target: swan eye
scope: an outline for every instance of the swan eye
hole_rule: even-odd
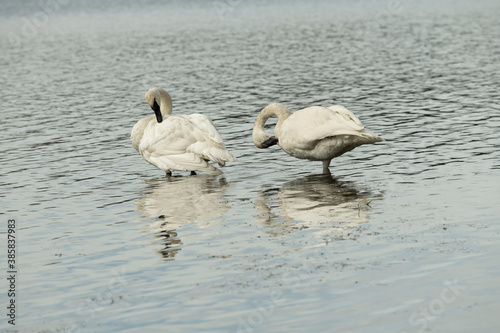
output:
[[[271,147],[272,146],[278,143],[278,138],[276,137],[271,137],[266,140],[262,142],[262,146],[265,148]]]

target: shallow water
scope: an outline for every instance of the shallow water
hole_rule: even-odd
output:
[[[371,1],[323,3],[256,1],[251,7],[243,1],[160,5],[154,1],[142,1],[140,7],[125,1],[62,4],[46,15],[38,2],[25,1],[2,7],[0,43],[1,83],[0,181],[1,219],[18,221],[18,316],[15,328],[2,319],[0,328],[31,332],[235,331],[240,332],[340,331],[351,332],[495,332],[499,325],[498,205],[500,172],[500,61],[498,7],[494,2],[448,3]],[[222,176],[177,174],[169,179],[139,156],[130,143],[129,132],[137,120],[152,113],[142,96],[152,86],[161,86],[172,94],[175,114],[200,112],[210,116],[238,162],[227,165]],[[385,138],[385,142],[358,148],[332,161],[332,177],[320,175],[321,163],[294,159],[276,147],[258,151],[251,142],[251,129],[258,111],[270,102],[282,102],[294,110],[310,105],[343,104],[356,114],[367,128]],[[6,261],[6,227],[2,232],[1,262]],[[2,304],[9,302],[2,291]]]

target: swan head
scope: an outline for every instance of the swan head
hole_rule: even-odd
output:
[[[262,149],[268,148],[279,143],[280,130],[282,122],[289,117],[290,113],[287,107],[282,104],[276,103],[272,103],[265,107],[259,114],[255,122],[252,135],[253,140],[254,144],[257,148]],[[275,133],[279,136],[272,136],[266,133],[264,129],[265,124],[268,119],[273,116],[275,116],[278,118],[278,122],[275,128]]]
[[[277,137],[276,136],[272,136],[268,134],[264,131],[264,127],[259,125],[257,121],[256,124],[253,129],[252,138],[255,146],[260,149],[265,149],[270,147],[278,143],[279,141]]]
[[[278,138],[274,136],[270,136],[266,135],[265,138],[263,135],[261,138],[256,140],[255,135],[254,138],[254,144],[257,148],[261,149],[265,149],[277,144],[278,144],[279,140]]]
[[[162,88],[152,88],[145,94],[145,98],[147,102],[151,108],[154,112],[158,123],[161,123],[163,120],[163,115],[171,114],[172,110],[172,104],[170,95]]]

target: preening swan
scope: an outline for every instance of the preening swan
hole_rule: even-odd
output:
[[[227,162],[236,160],[233,155],[226,150],[222,139],[210,120],[206,116],[199,114],[172,116],[172,101],[170,95],[164,90],[160,88],[152,88],[145,95],[146,100],[156,114],[139,120],[132,129],[131,136],[132,145],[142,156],[148,162],[163,170],[169,175],[174,171],[191,171],[193,175],[195,171],[204,171],[216,174],[223,173],[208,162],[209,160],[223,166]]]
[[[299,110],[291,114],[287,107],[278,103],[274,103],[265,107],[257,117],[253,130],[253,141],[256,147],[262,149],[277,144],[288,154],[297,158],[323,162],[323,173],[330,174],[329,167],[331,160],[361,145],[384,141],[381,137],[366,130],[357,117],[343,106],[337,105],[327,107],[313,106]],[[264,131],[265,122],[272,116],[276,116],[278,121],[275,127],[275,136],[271,136]]]

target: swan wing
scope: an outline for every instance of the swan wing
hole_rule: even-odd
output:
[[[360,120],[356,117],[353,113],[343,106],[339,105],[333,105],[327,108],[343,116],[346,120],[350,120],[363,127]]]
[[[214,172],[218,170],[208,163],[203,157],[195,153],[187,151],[189,147],[197,142],[196,140],[199,135],[196,135],[197,129],[193,126],[181,116],[170,116],[161,123],[157,123],[153,118],[145,129],[138,149],[145,160],[163,170],[196,170]]]
[[[221,136],[202,130],[187,116],[169,116],[161,123],[157,123],[154,119],[149,123],[144,132],[139,148],[139,150],[144,159],[163,170],[196,170],[214,172],[219,171],[207,162],[212,161],[224,166],[226,161],[231,161],[235,158],[226,151],[224,146],[211,139],[212,136],[216,139]]]
[[[346,135],[363,136],[364,128],[357,118],[351,112],[344,108],[348,112],[334,110],[323,107],[316,106],[303,109],[295,112],[283,123],[280,134],[283,139],[288,138],[292,138],[296,145],[305,147],[327,137],[342,135]]]
[[[193,152],[202,156],[205,158],[217,163],[221,166],[225,166],[225,162],[232,161],[236,161],[236,158],[226,150],[222,139],[220,135],[209,118],[201,114],[193,114],[188,116],[184,116],[198,131],[195,133],[198,135],[197,142],[189,147],[188,151]]]
[[[193,115],[182,116],[191,123],[195,127],[199,130],[199,134],[202,134],[205,138],[210,140],[215,143],[222,144],[223,140],[210,119],[204,115],[200,114],[191,114]]]
[[[362,138],[368,140],[368,143],[371,143],[384,141],[385,140],[374,133],[369,131],[363,126],[361,122],[353,113],[343,106],[339,105],[334,105],[327,108],[340,115],[347,121],[351,123],[355,123],[359,126],[357,130],[358,130],[357,136]]]

